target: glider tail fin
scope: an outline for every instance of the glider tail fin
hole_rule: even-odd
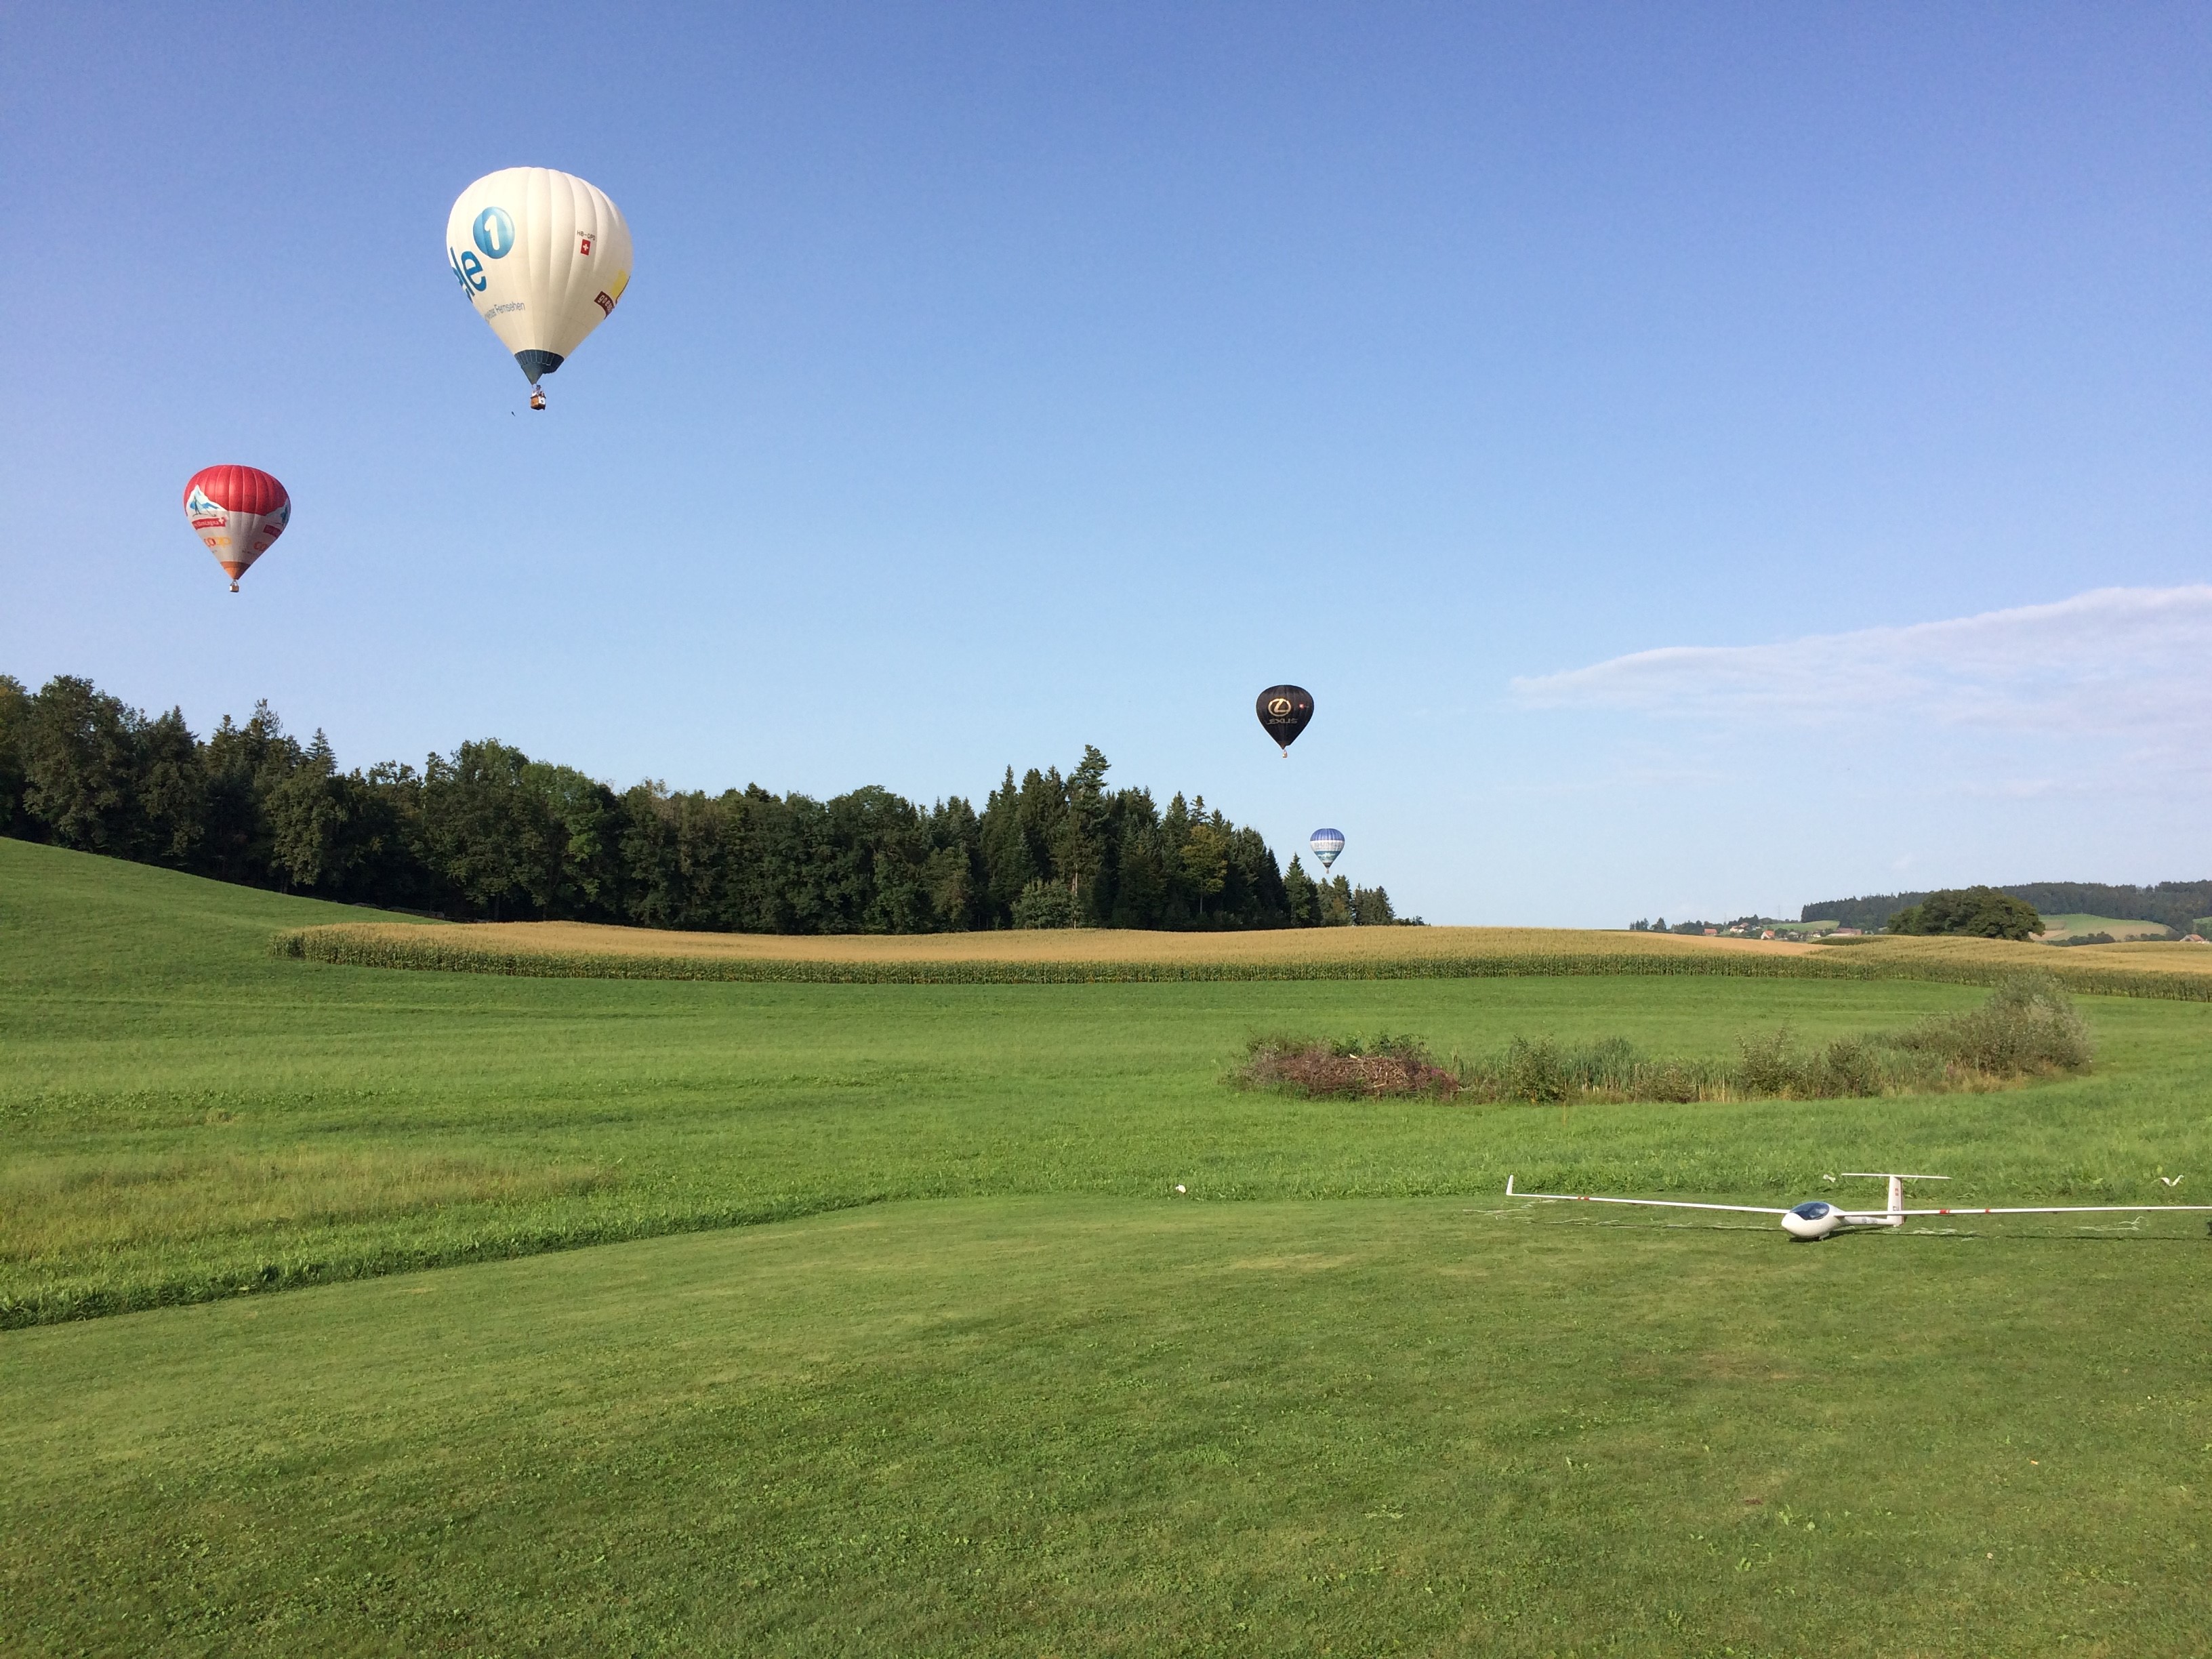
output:
[[[1948,1181],[1948,1176],[1885,1172],[1841,1172],[1844,1178],[1883,1179],[1887,1184],[1887,1210],[1880,1218],[1881,1224],[1901,1228],[1904,1218],[1904,1182],[1917,1180]]]

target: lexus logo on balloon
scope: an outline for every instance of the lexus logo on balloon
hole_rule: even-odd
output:
[[[1286,758],[1289,744],[1295,740],[1310,721],[1315,708],[1311,695],[1299,686],[1285,684],[1270,687],[1260,693],[1255,707],[1256,716],[1270,737],[1278,743]]]

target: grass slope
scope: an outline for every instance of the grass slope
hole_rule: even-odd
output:
[[[2092,1013],[2109,1058],[2091,1078],[2014,1094],[1838,1103],[1554,1109],[1297,1101],[1220,1086],[1255,1030],[1410,1031],[1442,1053],[1493,1049],[1517,1033],[1624,1036],[1659,1053],[1727,1054],[1739,1036],[1787,1023],[1810,1042],[1970,1004],[1976,994],[1936,984],[1585,978],[1346,982],[927,987],[641,983],[385,973],[268,957],[268,923],[328,908],[42,848],[0,842],[0,1041],[11,1060],[0,1085],[0,1323],[18,1325],[913,1198],[1060,1194],[1149,1195],[1179,1180],[1211,1198],[1416,1196],[1497,1191],[1507,1173],[1564,1184],[1684,1194],[1800,1194],[1824,1172],[1884,1160],[1959,1175],[1956,1197],[2160,1198],[2154,1170],[2212,1162],[2203,1006],[2105,1000]]]
[[[0,1340],[0,1613],[13,1653],[1278,1654],[2148,1656],[2197,1654],[2212,1607],[2212,1402],[2203,1373],[2205,1242],[2021,1226],[2009,1236],[1863,1237],[1794,1248],[1772,1231],[1617,1225],[1447,1201],[1249,1204],[1000,1200],[915,1205],[9,1334]]]

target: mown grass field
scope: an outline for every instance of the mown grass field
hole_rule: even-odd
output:
[[[1557,1108],[1303,1102],[1221,1085],[1254,1030],[1411,1031],[1447,1053],[1539,1032],[1706,1054],[1786,1021],[1811,1041],[1972,1005],[1976,989],[1917,981],[1586,977],[946,986],[647,982],[378,971],[271,957],[270,932],[358,914],[0,841],[0,1293],[21,1328],[0,1331],[0,1627],[10,1652],[482,1653],[2191,1653],[2203,1650],[2212,1466],[2212,1252],[2199,1217],[2090,1227],[2053,1218],[1795,1248],[1766,1229],[1614,1224],[1499,1203],[1504,1175],[1578,1187],[1790,1201],[1839,1168],[1917,1167],[1959,1176],[1947,1198],[2160,1198],[2159,1173],[2212,1183],[2212,1007],[2164,999],[2085,998],[2101,1054],[2092,1076],[2002,1093],[1833,1102]]]

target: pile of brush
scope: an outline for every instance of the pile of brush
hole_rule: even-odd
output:
[[[1463,1085],[1456,1072],[1438,1064],[1414,1038],[1384,1036],[1371,1039],[1336,1042],[1315,1039],[1267,1037],[1254,1039],[1239,1079],[1253,1086],[1282,1085],[1310,1097],[1370,1097],[1423,1095],[1448,1099],[1455,1097]]]

